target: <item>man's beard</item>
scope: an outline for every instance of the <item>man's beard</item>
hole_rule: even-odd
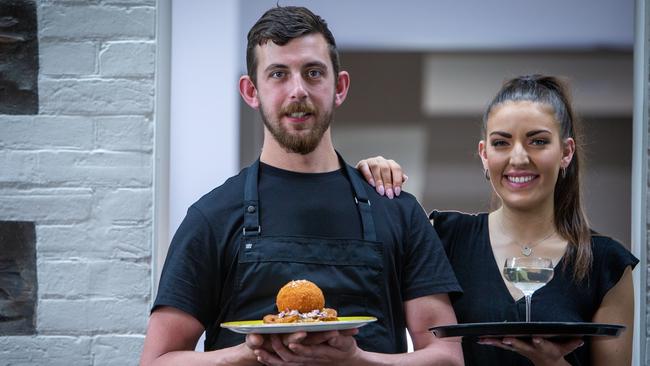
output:
[[[325,114],[318,118],[319,110],[305,102],[292,104],[281,110],[277,120],[272,124],[260,104],[260,113],[266,128],[270,131],[274,138],[287,152],[305,155],[314,151],[319,144],[325,132],[330,126],[333,116],[334,106]],[[315,122],[307,134],[293,134],[284,126],[280,122],[280,118],[288,113],[293,113],[300,112],[310,113],[316,119]]]

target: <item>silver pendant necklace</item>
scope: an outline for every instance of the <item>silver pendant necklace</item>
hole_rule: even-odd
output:
[[[521,254],[527,257],[531,256],[533,252],[533,248],[545,241],[555,234],[555,228],[547,235],[542,239],[536,242],[528,242],[521,245],[514,239],[506,233],[506,231],[504,228],[502,220],[500,218],[499,222],[502,233],[507,237],[515,244],[520,247]]]
[[[532,247],[527,244],[525,244],[525,245],[521,247],[521,253],[525,256],[530,256],[532,253]]]

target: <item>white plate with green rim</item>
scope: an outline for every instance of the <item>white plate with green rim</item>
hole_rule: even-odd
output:
[[[375,317],[365,316],[352,316],[350,317],[338,317],[339,321],[305,322],[265,324],[262,320],[253,320],[237,321],[222,323],[221,327],[238,333],[249,334],[247,333],[269,334],[292,333],[301,331],[310,332],[315,332],[335,330],[341,330],[357,328],[361,327],[377,320]]]

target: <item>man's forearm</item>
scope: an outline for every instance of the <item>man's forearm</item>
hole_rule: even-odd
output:
[[[237,346],[209,352],[183,351],[173,351],[160,356],[151,362],[141,363],[140,366],[174,366],[181,365],[204,366],[215,366],[228,365],[239,366],[258,365],[255,355],[248,349],[246,349],[245,343]]]

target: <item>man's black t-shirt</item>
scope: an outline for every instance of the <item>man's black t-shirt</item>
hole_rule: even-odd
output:
[[[205,326],[210,340],[215,332],[230,332],[219,328],[221,322],[243,319],[227,319],[228,302],[223,301],[232,295],[232,275],[238,265],[237,252],[243,225],[245,169],[203,197],[189,208],[186,216],[173,238],[162,273],[154,309],[160,306],[172,306],[193,316]],[[404,301],[432,294],[456,292],[460,290],[440,242],[424,211],[415,198],[406,192],[392,200],[379,196],[367,183],[364,187],[370,199],[377,239],[382,245],[383,259],[380,285],[386,297],[388,313],[383,314],[381,321],[391,330],[389,343],[395,344],[394,350],[374,349],[372,344],[358,343],[362,349],[378,352],[406,352]],[[262,236],[268,235],[346,238],[359,239],[362,235],[361,221],[350,183],[342,170],[327,173],[307,174],[291,172],[261,164],[259,176],[260,222]],[[213,349],[214,345],[206,339],[205,350]],[[243,335],[232,333],[232,337],[243,342]],[[275,298],[269,297],[268,304],[275,304]],[[326,300],[337,295],[325,293]],[[370,329],[375,325],[371,324],[360,329]]]
[[[362,235],[360,218],[353,197],[353,189],[341,170],[324,173],[298,173],[284,170],[260,163],[260,174],[259,191],[261,223],[263,236],[287,235],[297,236],[315,236],[341,238],[355,238],[360,239]]]

